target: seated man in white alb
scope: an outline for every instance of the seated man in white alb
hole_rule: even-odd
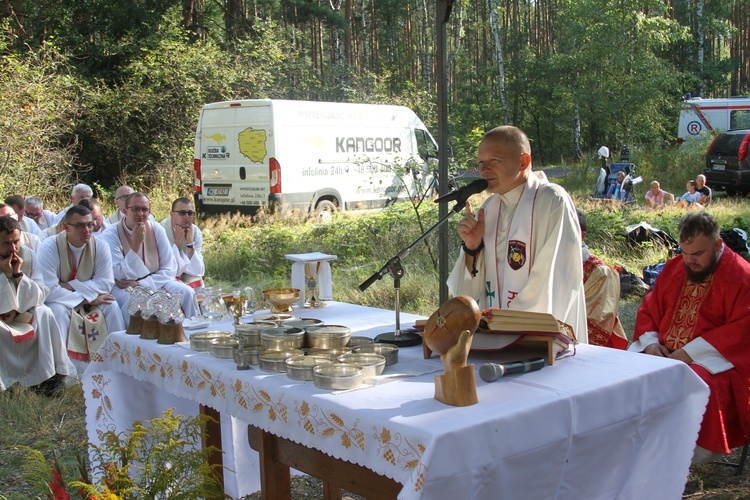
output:
[[[107,219],[105,219],[102,212],[100,203],[94,198],[84,198],[79,203],[80,206],[84,206],[90,210],[93,224],[93,235],[97,236],[101,236],[106,228],[110,225]]]
[[[43,305],[48,289],[44,286],[39,266],[34,265],[35,256],[32,250],[20,244],[20,229],[17,221],[8,216],[2,216],[0,220],[0,272],[4,275],[0,280],[0,392],[17,383],[28,387],[40,385],[46,391],[52,392],[61,387],[65,376],[75,374],[64,348],[59,328],[50,309]]]
[[[202,287],[205,268],[202,252],[203,241],[201,231],[192,221],[195,214],[191,201],[186,198],[178,198],[172,204],[171,215],[160,222],[164,229],[171,244],[173,253],[177,264],[177,278],[192,288]]]
[[[130,186],[122,185],[117,188],[115,192],[115,202],[118,209],[112,214],[107,219],[110,224],[115,224],[125,217],[126,211],[127,197],[135,191]]]
[[[37,252],[42,240],[39,236],[22,230],[19,223],[19,227],[21,243],[35,252]],[[9,205],[4,203],[0,203],[0,217],[5,216],[9,216],[18,222],[18,217],[14,209]]]
[[[125,324],[130,323],[127,308],[130,298],[127,288],[141,285],[154,289],[163,288],[171,294],[180,293],[183,312],[187,318],[192,318],[195,314],[192,288],[175,280],[176,272],[176,265],[169,241],[162,226],[149,220],[150,202],[146,194],[135,192],[127,198],[126,215],[119,223],[109,226],[105,231],[103,237],[110,247],[115,280],[115,285],[111,291],[121,308]]]
[[[44,203],[40,198],[33,196],[25,198],[25,216],[36,222],[40,229],[42,231],[46,230],[49,226],[54,225],[54,221],[56,217],[56,214],[48,210],[44,209]]]
[[[93,197],[93,191],[91,187],[83,183],[79,183],[72,188],[71,195],[71,204],[67,207],[57,214],[55,221],[56,223],[61,221],[68,209],[72,206],[76,205],[84,198],[89,198]]]
[[[64,219],[60,223],[64,230],[56,236],[45,240],[39,253],[40,263],[45,284],[50,290],[45,302],[53,311],[62,331],[69,357],[75,361],[87,363],[110,332],[124,330],[123,318],[114,296],[110,294],[114,281],[109,247],[103,239],[93,237],[93,224],[90,210],[82,205],[69,207]],[[76,366],[80,371],[86,364]]]
[[[25,216],[25,201],[23,197],[16,195],[6,197],[5,203],[13,208],[16,214],[20,229],[25,232],[36,235],[41,239],[45,237],[37,224],[31,219]]]

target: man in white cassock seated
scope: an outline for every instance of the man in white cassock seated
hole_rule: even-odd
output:
[[[53,311],[62,331],[68,353],[80,373],[110,332],[124,330],[124,324],[121,312],[111,292],[114,282],[110,251],[106,242],[93,236],[94,225],[90,209],[81,205],[69,207],[61,223],[63,231],[43,242],[39,255],[45,284],[50,290],[45,302]]]
[[[9,216],[1,216],[0,221],[0,304],[0,392],[17,383],[27,387],[38,386],[46,392],[53,394],[61,388],[65,376],[76,374],[65,351],[60,330],[50,309],[43,305],[48,289],[44,286],[41,272],[32,250],[20,244],[20,229],[17,221]]]
[[[155,222],[149,220],[150,202],[144,193],[135,192],[128,197],[126,205],[126,215],[119,223],[109,226],[105,231],[103,237],[110,247],[115,280],[115,285],[111,291],[120,306],[126,327],[129,322],[127,308],[130,298],[127,288],[141,285],[155,290],[161,288],[171,294],[180,293],[182,310],[187,318],[195,316],[193,289],[175,279],[177,268],[170,243],[162,226]]]
[[[164,228],[172,249],[177,265],[176,278],[194,289],[204,286],[203,277],[205,273],[205,266],[202,253],[203,240],[201,230],[192,222],[195,214],[192,203],[188,198],[178,198],[173,202],[170,217],[163,219],[160,223]]]

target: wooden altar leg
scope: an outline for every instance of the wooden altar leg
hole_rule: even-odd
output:
[[[208,447],[214,447],[218,450],[211,454],[209,458],[209,464],[213,466],[217,466],[220,475],[221,485],[221,491],[224,491],[222,444],[221,425],[221,416],[219,412],[212,408],[201,404],[199,407],[200,414],[209,417],[214,420],[209,420],[206,425],[205,433],[202,437],[202,446],[204,449]]]
[[[248,425],[248,437],[251,448],[259,452],[260,456],[262,499],[267,500],[278,500],[291,498],[289,466],[324,481],[324,500],[337,500],[341,498],[340,493],[341,488],[369,499],[395,499],[403,486],[394,480],[378,474],[367,468],[344,460],[336,459],[320,451],[274,435],[255,426]]]

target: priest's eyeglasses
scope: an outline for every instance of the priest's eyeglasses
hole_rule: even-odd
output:
[[[194,211],[190,210],[191,211],[180,210],[178,211],[172,211],[172,213],[177,214],[181,217],[188,216],[193,217],[195,213]]]
[[[95,226],[96,225],[93,222],[89,223],[84,223],[66,224],[69,226],[74,228],[78,230],[82,230],[85,228],[89,230],[93,230]]]
[[[127,209],[137,213],[139,212],[143,213],[147,213],[151,210],[150,209],[149,207],[145,207],[131,206],[132,207],[127,207]]]

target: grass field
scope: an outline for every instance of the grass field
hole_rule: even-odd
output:
[[[418,207],[404,203],[383,211],[362,216],[337,216],[330,225],[270,218],[253,220],[237,216],[212,219],[203,223],[206,246],[207,281],[226,290],[251,285],[257,290],[289,285],[290,265],[284,254],[317,251],[338,255],[333,265],[334,299],[384,308],[393,307],[393,291],[391,279],[387,277],[362,293],[356,287],[412,241],[436,220],[436,208],[425,205]],[[9,499],[26,499],[34,497],[28,483],[22,479],[21,469],[26,454],[23,445],[44,451],[48,456],[54,449],[65,456],[86,439],[83,395],[79,384],[72,384],[62,398],[48,398],[18,387],[0,394],[0,494]],[[587,201],[584,193],[576,197],[577,205],[588,214],[590,228],[587,240],[592,252],[613,264],[620,264],[637,274],[644,265],[662,261],[667,257],[665,249],[649,246],[635,249],[624,247],[621,235],[626,226],[644,220],[675,235],[677,223],[683,213],[673,209],[660,212],[646,212],[637,208],[625,208]],[[429,315],[438,307],[437,235],[433,235],[403,261],[407,273],[401,283],[402,309],[407,312]],[[749,471],[737,478],[730,467],[710,464],[693,468],[685,491],[685,498],[750,498]],[[709,208],[724,227],[750,228],[750,213],[747,200],[717,198]],[[621,301],[620,317],[627,332],[631,337],[640,297],[629,297]],[[315,481],[295,480],[295,498],[320,498],[320,484]],[[459,244],[454,231],[457,217],[451,222],[449,263],[455,259]]]

